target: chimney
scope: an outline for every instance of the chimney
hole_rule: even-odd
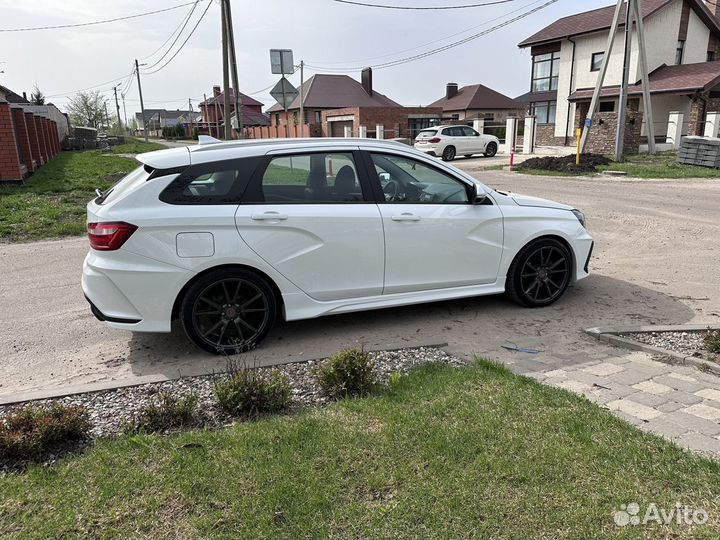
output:
[[[446,99],[450,99],[456,95],[458,94],[458,84],[456,83],[448,83],[446,87]]]
[[[217,97],[219,96],[221,92],[220,87],[219,85],[215,85],[214,87],[213,85],[213,97]]]
[[[23,98],[26,102],[27,100],[28,102],[26,93],[24,90],[23,93]]]
[[[368,67],[362,70],[361,75],[361,83],[363,88],[369,96],[373,96],[372,77],[372,69]]]

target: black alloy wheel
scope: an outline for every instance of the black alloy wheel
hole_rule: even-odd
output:
[[[447,146],[444,150],[442,154],[442,160],[445,161],[451,161],[455,158],[456,154],[456,150],[455,147],[451,146]]]
[[[523,248],[513,262],[508,273],[507,291],[514,300],[529,307],[540,307],[550,305],[561,297],[570,283],[573,268],[572,257],[565,245],[555,239],[547,238],[532,242]]]
[[[491,142],[486,146],[484,154],[487,157],[492,157],[496,155],[498,148],[497,144],[495,142]]]
[[[202,277],[187,291],[181,310],[182,323],[188,336],[197,345],[207,351],[219,354],[233,354],[249,350],[263,339],[273,324],[276,316],[276,300],[272,290],[262,277],[245,270],[225,269]]]

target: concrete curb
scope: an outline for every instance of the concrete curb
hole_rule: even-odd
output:
[[[136,376],[122,380],[78,385],[72,385],[59,388],[17,393],[4,396],[0,396],[0,406],[14,405],[26,402],[59,398],[82,394],[94,393],[169,381],[225,373],[224,369],[214,371],[199,371],[195,373],[178,374],[177,376],[157,375]],[[368,352],[395,351],[404,349],[433,348],[445,350],[447,343],[435,343],[418,342],[402,344],[392,344],[388,346],[368,347],[363,348]],[[302,363],[324,359],[326,355],[312,357],[295,357],[285,358],[269,364],[264,364],[257,366],[263,368],[284,365],[294,363]]]
[[[720,330],[720,325],[704,324],[685,324],[684,325],[609,327],[597,327],[585,329],[586,333],[600,341],[616,346],[660,356],[666,363],[692,366],[704,371],[710,372],[716,375],[720,375],[720,366],[704,361],[692,356],[642,343],[622,336],[619,334],[636,333],[667,332],[694,332],[706,330]]]

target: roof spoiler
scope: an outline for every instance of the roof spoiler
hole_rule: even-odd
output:
[[[213,144],[222,142],[222,141],[218,139],[211,136],[203,135],[199,135],[198,138],[198,144],[201,145]]]

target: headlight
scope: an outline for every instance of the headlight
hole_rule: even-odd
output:
[[[580,211],[576,209],[573,209],[572,212],[578,220],[583,227],[586,228],[586,219],[584,214]]]

